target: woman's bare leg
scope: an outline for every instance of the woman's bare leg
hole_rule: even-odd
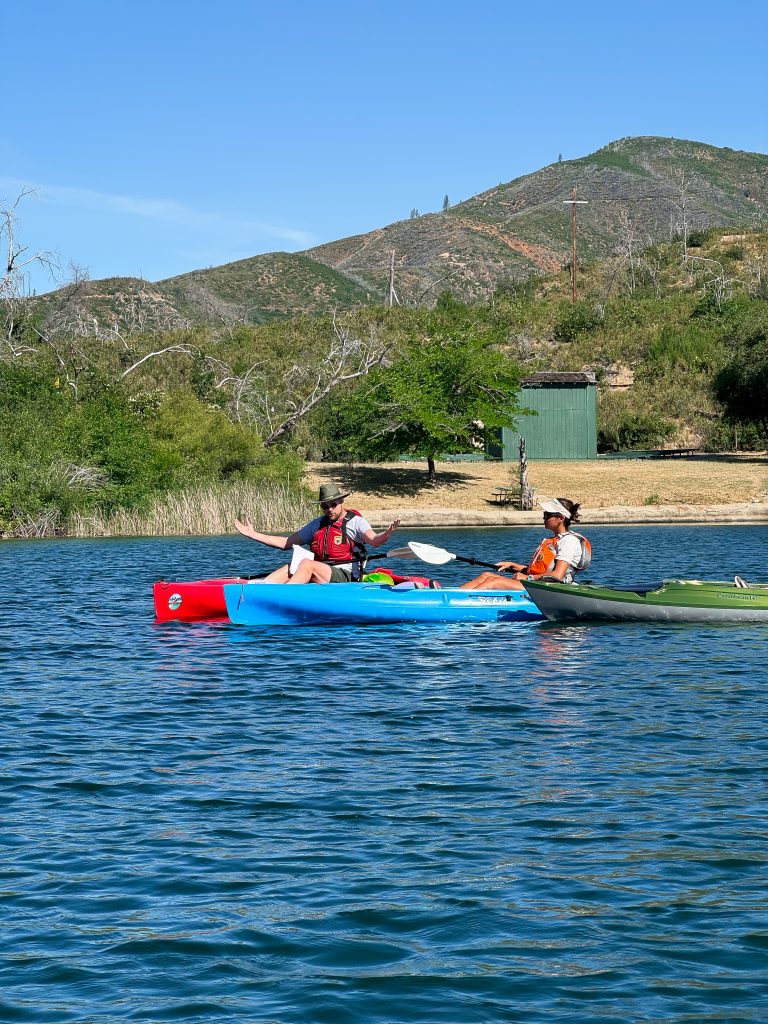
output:
[[[503,576],[490,572],[483,572],[477,577],[462,585],[460,589],[477,590],[523,590],[524,586],[521,582],[509,576]]]

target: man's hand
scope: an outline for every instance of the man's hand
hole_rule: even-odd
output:
[[[249,521],[242,522],[236,519],[234,521],[235,528],[243,535],[252,539],[256,539],[257,532]]]

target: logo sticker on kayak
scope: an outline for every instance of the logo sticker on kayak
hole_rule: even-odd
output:
[[[169,597],[167,602],[169,610],[175,611],[181,606],[182,602],[182,596],[178,593],[174,593]]]

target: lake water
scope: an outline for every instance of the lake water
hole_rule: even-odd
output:
[[[761,1022],[768,1019],[768,628],[753,626],[487,624],[413,627],[247,629],[224,624],[153,624],[152,581],[260,571],[277,566],[279,555],[238,537],[210,539],[14,542],[0,544],[1,803],[0,917],[0,1020],[36,1022],[256,1022],[354,1024],[509,1022]],[[595,546],[594,581],[648,584],[668,576],[767,579],[767,527],[585,527]],[[395,540],[421,539],[485,559],[526,558],[541,530],[401,531]],[[471,574],[455,563],[436,572],[445,583]]]

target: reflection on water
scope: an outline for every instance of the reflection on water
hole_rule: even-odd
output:
[[[0,1018],[37,1021],[273,1021],[428,1022],[763,1021],[768,971],[766,911],[766,628],[750,626],[623,626],[524,624],[240,629],[226,624],[152,624],[152,580],[264,571],[276,557],[239,538],[129,541],[12,543],[0,546],[2,703],[2,909],[7,941],[0,955]],[[586,528],[595,546],[594,580],[643,586],[670,575],[761,578],[764,528]],[[489,561],[532,551],[538,531],[434,532],[428,540]],[[468,575],[455,563],[440,571],[445,584]]]

